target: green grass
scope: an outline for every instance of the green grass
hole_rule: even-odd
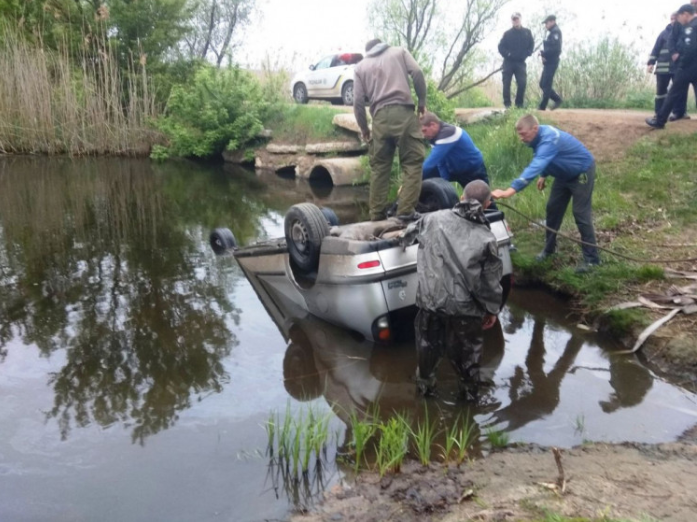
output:
[[[321,140],[334,140],[344,136],[344,131],[332,124],[334,116],[346,111],[332,107],[319,105],[308,105],[286,104],[265,123],[266,127],[272,129],[274,140],[280,142],[304,143]]]
[[[417,422],[416,429],[408,425],[412,439],[416,448],[417,455],[422,465],[427,466],[431,461],[431,453],[435,438],[437,434],[435,423],[429,422],[428,410],[425,406],[425,418]]]
[[[400,415],[396,415],[378,426],[380,436],[376,451],[376,467],[381,478],[388,472],[395,473],[400,473],[401,466],[407,453],[410,429],[408,419]]]
[[[446,435],[443,458],[446,463],[450,461],[454,450],[455,452],[455,462],[459,467],[467,457],[470,448],[474,440],[476,425],[468,415],[462,422],[458,416]]]
[[[354,452],[354,472],[357,473],[364,460],[365,451],[369,442],[375,435],[377,428],[376,424],[370,419],[363,420],[359,418],[357,411],[353,410],[350,415],[350,423],[352,438],[350,444],[353,448]]]
[[[487,430],[486,429],[485,434],[486,438],[493,448],[505,448],[509,443],[510,438],[508,434],[502,431],[491,428]]]

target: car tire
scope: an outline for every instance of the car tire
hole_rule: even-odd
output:
[[[309,99],[307,89],[304,83],[297,83],[293,89],[293,97],[296,102],[300,104],[307,104]]]
[[[330,227],[333,226],[339,226],[340,222],[338,217],[332,209],[328,207],[324,207],[320,209]]]
[[[512,274],[507,274],[502,277],[500,283],[502,287],[503,292],[502,293],[502,302],[501,307],[503,308],[506,304],[512,288],[513,284],[513,278]]]
[[[419,198],[419,207],[416,209],[421,213],[453,208],[457,204],[459,200],[457,192],[451,183],[441,178],[430,178],[423,181],[421,191]]]
[[[209,243],[216,255],[220,255],[224,254],[229,250],[237,247],[237,242],[232,231],[226,228],[217,228],[212,231],[209,237]]]
[[[316,271],[318,267],[322,239],[329,234],[329,225],[323,213],[316,205],[309,203],[301,203],[291,207],[286,214],[284,222],[284,231],[289,255],[291,260],[298,269],[306,274]]]
[[[348,106],[352,106],[354,101],[354,81],[347,81],[342,88],[342,100],[343,104]]]

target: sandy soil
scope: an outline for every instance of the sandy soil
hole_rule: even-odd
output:
[[[402,473],[382,480],[370,473],[360,475],[357,480],[335,488],[326,494],[326,501],[312,513],[292,516],[292,522],[360,521],[364,522],[403,521],[514,521],[536,519],[547,510],[560,515],[594,518],[603,515],[628,520],[654,520],[684,522],[694,522],[697,512],[697,473],[697,447],[694,443],[695,429],[681,443],[657,445],[624,444],[620,445],[593,444],[562,451],[562,462],[567,483],[564,493],[551,489],[560,476],[554,458],[549,449],[528,445],[512,447],[458,468],[437,466],[425,468],[416,463],[407,464]]]

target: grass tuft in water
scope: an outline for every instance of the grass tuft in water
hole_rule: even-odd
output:
[[[493,448],[505,448],[509,443],[509,435],[503,431],[491,428],[486,430],[485,434],[487,439]]]
[[[419,420],[415,429],[408,425],[407,425],[417,451],[418,458],[423,466],[429,465],[431,461],[431,453],[434,441],[437,434],[435,423],[429,423],[428,409],[425,406],[425,416],[423,421]]]
[[[353,410],[350,416],[352,439],[350,443],[354,450],[354,471],[358,472],[364,457],[366,447],[370,440],[374,437],[377,430],[376,424],[371,419],[363,420],[360,419],[356,410]]]
[[[410,429],[408,419],[401,415],[397,415],[390,419],[385,423],[381,423],[378,427],[380,437],[376,451],[376,465],[381,478],[388,472],[397,473],[401,470],[401,466],[406,455],[409,438],[409,433]]]
[[[462,423],[458,415],[453,425],[447,434],[445,460],[447,463],[452,453],[453,449],[456,449],[456,463],[459,467],[467,457],[470,448],[474,440],[474,431],[475,425],[468,415]]]

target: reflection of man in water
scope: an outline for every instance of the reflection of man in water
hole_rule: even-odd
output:
[[[605,413],[612,413],[618,409],[635,406],[641,403],[652,386],[654,380],[648,370],[637,363],[630,360],[616,358],[611,355],[610,362],[610,384],[614,390],[608,401],[599,401],[600,406]]]
[[[567,374],[584,343],[583,337],[572,335],[568,341],[564,351],[548,374],[544,370],[546,349],[544,343],[544,335],[546,323],[543,319],[536,319],[534,324],[530,349],[526,358],[527,380],[522,368],[517,367],[514,375],[510,381],[510,404],[493,415],[499,420],[508,422],[507,431],[513,431],[533,421],[541,418],[553,412],[558,405],[560,398],[560,387],[565,375]],[[526,384],[531,387],[528,391]]]

